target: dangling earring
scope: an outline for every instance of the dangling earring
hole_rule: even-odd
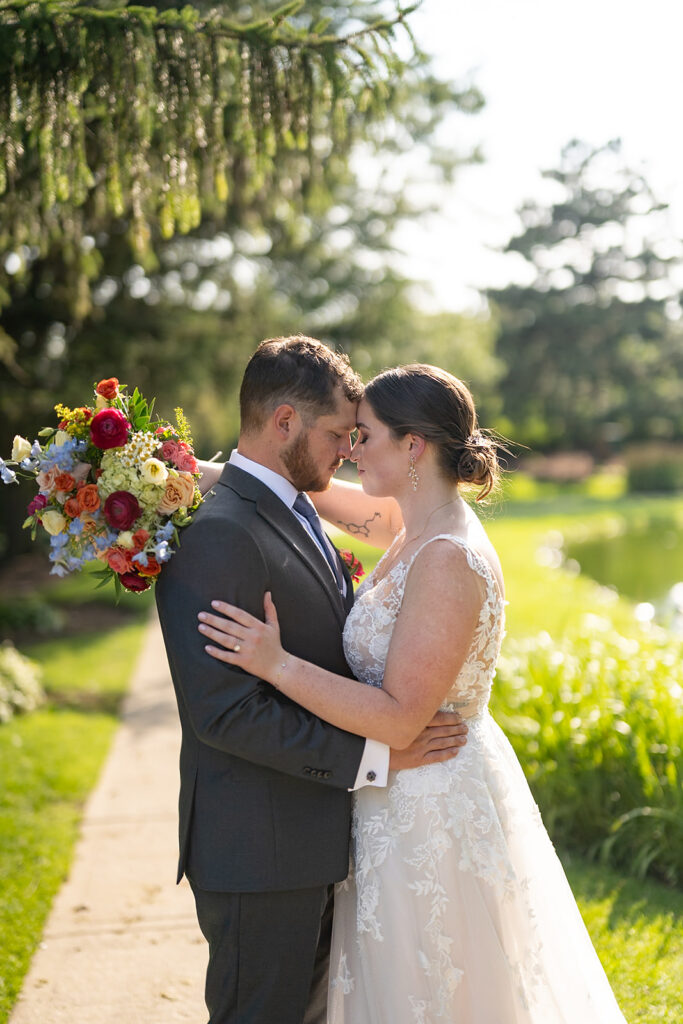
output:
[[[409,457],[409,470],[408,472],[409,478],[412,484],[413,491],[416,491],[418,487],[419,477],[416,469],[415,462],[415,457],[411,454]]]

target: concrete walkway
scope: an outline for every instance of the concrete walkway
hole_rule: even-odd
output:
[[[192,894],[186,882],[176,887],[178,756],[180,734],[174,695],[157,620],[150,625],[125,706],[123,717],[99,783],[87,806],[71,873],[58,895],[9,1024],[169,1024],[176,1021],[204,1022],[203,979],[208,950],[196,923]]]

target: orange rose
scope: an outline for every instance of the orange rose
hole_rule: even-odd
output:
[[[78,518],[81,512],[81,508],[76,497],[71,497],[64,503],[63,510],[66,515],[73,519]]]
[[[129,553],[117,547],[112,547],[106,552],[108,565],[115,572],[119,574],[131,571],[133,568]]]
[[[104,379],[99,382],[96,387],[96,393],[111,401],[117,396],[119,385],[119,380],[114,377],[108,379]]]
[[[133,535],[134,553],[137,553],[143,549],[149,538],[149,533],[141,527]]]
[[[81,511],[89,512],[91,513],[97,510],[100,506],[100,498],[96,484],[85,484],[77,491],[77,498]]]
[[[158,575],[161,570],[161,565],[154,557],[148,556],[147,566],[139,565],[138,570],[139,574],[146,577],[152,577]]]
[[[69,472],[62,472],[55,478],[54,483],[56,490],[69,493],[75,486],[76,482],[74,477]]]
[[[194,499],[194,481],[192,475],[188,472],[182,472],[175,476],[169,475],[166,481],[164,495],[156,510],[160,513],[165,514],[172,513],[182,506],[190,506]]]

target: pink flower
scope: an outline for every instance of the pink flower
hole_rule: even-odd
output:
[[[39,493],[29,504],[27,508],[27,515],[33,515],[38,511],[44,508],[48,502],[47,495]]]
[[[60,474],[61,470],[54,465],[49,471],[40,471],[36,476],[36,481],[40,491],[49,492],[53,490],[56,477]]]
[[[179,451],[179,447],[177,442],[172,440],[166,440],[160,448],[161,458],[165,461],[174,463]]]
[[[196,473],[198,469],[198,463],[191,451],[180,451],[175,458],[175,464],[177,469],[182,472]]]
[[[349,549],[339,549],[340,558],[344,561],[348,568],[351,578],[354,583],[358,582],[363,575],[365,575],[365,571],[361,562]]]

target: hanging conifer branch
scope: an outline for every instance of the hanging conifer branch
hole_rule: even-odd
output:
[[[154,259],[154,240],[194,230],[206,212],[215,217],[245,209],[261,195],[280,189],[291,199],[324,180],[324,166],[317,167],[318,144],[333,137],[337,149],[349,148],[361,125],[382,112],[392,82],[404,66],[392,50],[394,30],[417,5],[397,9],[394,19],[382,19],[341,37],[299,28],[288,20],[304,6],[301,0],[292,0],[267,17],[242,25],[214,13],[206,17],[192,7],[161,12],[140,5],[103,10],[60,0],[0,0],[0,244],[2,250],[41,255],[59,246],[72,271],[79,316],[88,312],[88,280],[97,267],[82,239],[118,220],[126,222],[132,257],[148,266]],[[362,44],[372,41],[372,61]]]

